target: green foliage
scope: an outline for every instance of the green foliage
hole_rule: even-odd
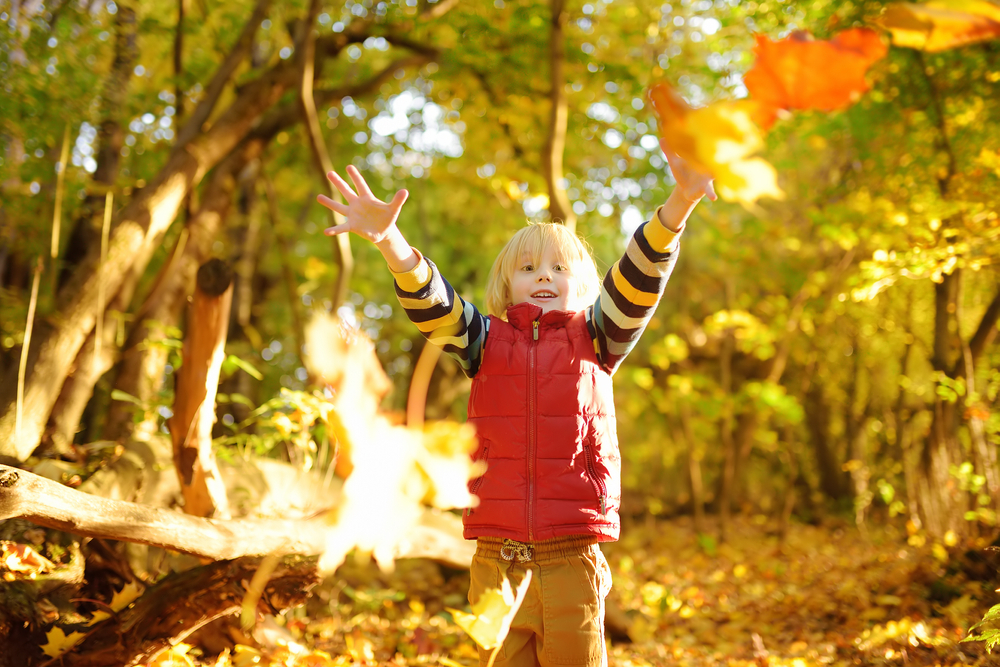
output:
[[[1000,628],[983,626],[993,626],[1000,622],[1000,603],[990,608],[981,620],[969,629],[970,635],[961,640],[962,642],[975,641],[984,641],[987,652],[991,653],[993,649],[1000,645]],[[972,633],[978,628],[984,628],[977,634]]]

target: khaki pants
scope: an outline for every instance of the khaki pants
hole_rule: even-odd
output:
[[[607,666],[604,626],[605,600],[611,586],[610,569],[594,538],[589,536],[574,536],[534,544],[530,561],[520,562],[518,558],[507,560],[501,556],[502,538],[479,538],[471,569],[470,602],[474,603],[487,588],[500,588],[502,577],[506,576],[515,590],[528,569],[533,571],[527,594],[513,621],[510,631],[494,662],[494,667],[546,667],[551,665]],[[479,648],[481,665],[485,666],[492,652]]]

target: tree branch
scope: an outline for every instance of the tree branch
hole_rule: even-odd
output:
[[[269,8],[271,0],[258,0],[234,47],[214,75],[206,89],[206,93],[178,134],[174,150],[180,149],[199,133],[215,107],[226,85],[230,80],[238,66],[244,61],[250,52],[255,34]],[[175,100],[177,110],[181,109],[182,99]]]
[[[334,527],[324,513],[305,519],[243,519],[223,521],[196,517],[173,511],[125,501],[111,500],[84,493],[26,471],[0,464],[0,521],[20,517],[39,525],[88,537],[103,538],[149,545],[209,559],[222,560],[261,555],[315,555],[325,552],[328,532]],[[448,513],[427,508],[419,524],[400,541],[396,558],[431,558],[457,568],[469,568],[475,545],[462,539],[461,520]]]
[[[975,333],[969,341],[968,346],[973,361],[977,359],[985,350],[996,336],[997,330],[996,326],[998,318],[1000,318],[1000,288],[984,313]]]

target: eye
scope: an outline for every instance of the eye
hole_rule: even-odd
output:
[[[553,269],[557,271],[564,271],[566,270],[566,266],[561,264],[558,264],[554,265]]]
[[[530,272],[534,270],[534,266],[530,264],[526,264],[521,267],[521,271]]]

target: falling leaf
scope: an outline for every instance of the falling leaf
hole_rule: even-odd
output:
[[[61,655],[82,641],[86,635],[83,633],[73,631],[68,636],[61,627],[54,627],[46,633],[46,643],[41,646],[42,651],[47,655],[54,658]]]
[[[319,563],[321,571],[330,571],[340,565],[349,551],[354,548],[371,553],[381,567],[388,569],[412,532],[419,524],[429,505],[442,509],[465,508],[476,502],[467,487],[467,481],[481,473],[469,456],[476,446],[473,430],[456,422],[428,425],[424,432],[397,424],[380,410],[380,402],[391,386],[376,356],[373,344],[362,332],[351,330],[327,317],[317,316],[306,329],[308,356],[306,361],[314,375],[327,383],[333,396],[330,400],[332,408],[324,418],[335,432],[342,456],[350,456],[351,468],[342,487],[342,497],[328,517],[331,525],[326,537],[326,550]]]
[[[886,55],[887,47],[875,31],[864,28],[853,28],[839,33],[829,41],[813,40],[810,34],[804,31],[793,32],[788,38],[775,42],[765,35],[757,35],[754,64],[744,77],[744,82],[753,100],[759,103],[756,119],[766,129],[772,124],[779,110],[810,109],[830,111],[846,107],[856,101],[869,87],[865,77],[868,67]]]
[[[509,632],[510,625],[526,594],[532,575],[532,570],[528,569],[514,594],[507,578],[503,577],[500,589],[487,589],[472,606],[472,614],[449,608],[457,625],[467,632],[479,645],[488,650],[501,645]]]
[[[751,156],[764,147],[763,137],[754,120],[758,107],[757,103],[750,101],[723,101],[701,108],[693,109],[668,85],[661,83],[650,88],[649,97],[658,115],[661,135],[672,149],[696,169],[712,174],[716,191],[723,199],[749,204],[762,197],[783,198],[784,194],[777,184],[777,173],[771,165],[761,158]]]
[[[939,52],[968,44],[1000,38],[1000,6],[985,0],[939,0],[922,4],[906,3],[891,3],[875,23],[891,32],[893,45],[931,52]]]

